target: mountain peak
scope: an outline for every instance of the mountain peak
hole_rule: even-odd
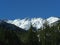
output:
[[[23,29],[28,30],[29,29],[31,25],[37,29],[39,29],[43,27],[46,20],[49,25],[50,25],[50,24],[58,21],[59,19],[60,21],[60,18],[56,17],[50,17],[46,19],[40,18],[36,18],[28,19],[30,18],[21,19],[9,20],[6,22],[9,23],[13,24]]]
[[[55,22],[59,20],[60,20],[59,18],[55,17],[50,17],[48,18],[47,19],[48,23],[50,24]]]

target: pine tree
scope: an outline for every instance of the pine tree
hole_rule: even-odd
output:
[[[29,36],[28,37],[29,41],[28,39],[28,45],[38,45],[39,43],[37,35],[35,31],[34,31],[32,26],[31,26],[28,32]]]

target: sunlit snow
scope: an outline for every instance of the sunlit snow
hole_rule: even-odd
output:
[[[24,18],[26,19],[18,19],[12,20],[8,20],[7,23],[10,23],[15,25],[23,29],[28,30],[29,29],[31,25],[37,29],[39,29],[43,27],[44,25],[42,24],[44,24],[46,19],[39,18],[35,18],[29,19],[31,20]],[[59,18],[55,17],[51,17],[47,18],[47,19],[49,26],[50,24],[55,22],[59,20],[60,20]]]

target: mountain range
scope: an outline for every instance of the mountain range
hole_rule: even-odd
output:
[[[38,29],[43,28],[45,23],[47,23],[48,26],[49,24],[50,28],[54,23],[59,21],[60,19],[60,18],[56,17],[50,17],[46,19],[40,18],[36,18],[28,19],[30,18],[21,19],[9,20],[5,21],[8,23],[15,25],[20,28],[27,30],[31,27],[31,25],[38,30]],[[27,27],[28,27],[28,28],[27,29]]]
[[[22,19],[8,20],[1,20],[0,18],[0,45],[59,45],[60,43],[60,18],[56,17],[50,17],[46,19],[40,18],[34,18],[30,19],[28,18]]]

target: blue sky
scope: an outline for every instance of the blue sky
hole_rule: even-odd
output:
[[[60,0],[0,0],[0,19],[11,19],[22,18],[29,17],[27,18],[39,17],[46,18],[51,16],[55,16],[60,17]]]

